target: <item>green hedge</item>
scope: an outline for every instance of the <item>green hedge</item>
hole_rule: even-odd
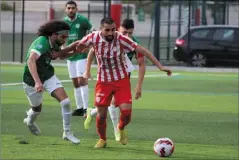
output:
[[[5,2],[1,2],[1,10],[4,11],[9,11],[13,9],[12,6],[11,6]]]

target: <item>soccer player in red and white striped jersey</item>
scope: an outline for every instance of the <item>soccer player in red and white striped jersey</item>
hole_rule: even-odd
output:
[[[130,74],[134,69],[134,67],[131,61],[134,56],[137,61],[138,65],[139,68],[138,73],[138,81],[135,90],[135,99],[137,99],[141,98],[142,86],[144,78],[145,72],[145,59],[143,54],[133,51],[126,54],[125,55],[125,61],[127,65],[127,71],[130,79]],[[111,118],[114,130],[115,139],[116,141],[120,141],[120,133],[117,127],[119,122],[120,112],[120,111],[119,107],[115,107],[115,102],[114,97],[111,102],[111,104],[108,108],[110,118]],[[134,28],[134,21],[131,19],[124,19],[121,24],[118,30],[121,33],[132,39],[134,42],[139,43],[137,39],[133,36]],[[95,117],[97,113],[97,108],[95,107],[93,108],[88,108],[87,111],[87,115],[84,124],[85,129],[89,129],[92,121],[93,117]],[[90,68],[95,54],[93,47],[89,52],[87,59],[87,67]]]
[[[95,148],[102,148],[106,147],[106,124],[107,110],[113,96],[114,96],[115,100],[115,106],[120,108],[121,113],[119,122],[118,127],[120,134],[120,141],[123,145],[127,144],[128,140],[127,134],[125,130],[125,126],[129,124],[131,119],[132,105],[132,99],[130,83],[124,59],[125,55],[129,52],[135,51],[143,54],[154,64],[162,71],[167,72],[168,75],[171,75],[171,70],[164,68],[154,56],[149,51],[138,44],[126,36],[123,35],[116,31],[116,26],[112,18],[106,17],[101,20],[101,27],[100,31],[96,31],[89,34],[79,41],[77,41],[72,44],[64,49],[60,53],[52,54],[57,57],[64,58],[72,55],[76,53],[80,53],[80,51],[88,47],[93,46],[97,58],[98,66],[97,81],[95,89],[95,106],[97,107],[97,111],[96,121],[97,131],[100,138],[98,142],[95,146]],[[89,78],[89,67],[86,70],[85,78]]]
[[[99,82],[110,82],[117,81],[123,79],[125,79],[128,75],[128,74],[125,67],[124,61],[124,57],[122,53],[127,53],[135,50],[137,46],[137,44],[128,38],[129,37],[124,36],[118,32],[115,31],[115,35],[113,36],[111,35],[104,38],[101,36],[102,32],[100,31],[95,31],[82,39],[80,43],[87,46],[92,43],[94,50],[95,50],[98,63],[98,75],[97,77]]]

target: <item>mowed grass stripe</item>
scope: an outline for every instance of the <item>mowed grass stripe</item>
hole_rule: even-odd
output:
[[[179,92],[172,93],[162,92],[143,92],[143,97],[139,100],[133,100],[133,106],[135,106],[135,109],[154,109],[173,110],[192,111],[213,112],[217,112],[224,113],[222,112],[231,113],[238,113],[238,96],[218,95],[214,95],[209,96],[206,94],[183,94]],[[6,104],[27,104],[28,102],[25,95],[24,90],[19,88],[19,90],[14,90],[14,92],[11,90],[4,90],[2,93],[2,107]],[[58,106],[59,104],[55,102],[53,98],[46,93],[44,95],[44,104],[52,106]],[[73,89],[66,89],[67,93],[72,102],[72,105],[75,106],[74,96],[73,93]],[[89,106],[93,106],[94,102],[94,94],[93,89],[90,92],[90,97]],[[13,96],[15,101],[13,103]],[[134,92],[133,95],[134,97]]]

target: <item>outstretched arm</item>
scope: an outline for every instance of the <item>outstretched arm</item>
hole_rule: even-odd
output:
[[[133,51],[136,51],[138,53],[142,53],[144,55],[155,65],[162,71],[167,72],[167,73],[170,77],[171,73],[171,70],[164,68],[160,63],[152,54],[152,53],[145,48],[139,45],[129,38],[123,35],[120,35],[119,38],[121,45],[125,46],[124,47],[125,54],[126,53]]]
[[[135,99],[137,99],[141,97],[142,87],[143,82],[146,69],[145,64],[144,57],[138,57],[137,60],[139,68],[138,75],[138,81],[137,85],[135,89],[135,94],[136,92],[135,96]]]
[[[92,63],[94,56],[95,52],[94,54],[94,50],[95,49],[91,48],[88,54],[86,68],[86,70],[83,76],[85,78],[90,79],[88,78],[92,79],[90,71]]]
[[[143,47],[139,45],[137,45],[136,50],[136,52],[144,54],[153,64],[157,66],[157,69],[158,67],[161,71],[168,72],[166,73],[170,76],[172,72],[171,71],[171,70],[164,68],[164,67],[153,55],[150,51]]]
[[[73,55],[81,53],[81,51],[85,49],[86,48],[88,48],[82,44],[81,43],[80,41],[75,41],[77,42],[74,42],[71,44],[67,46],[60,51],[59,50],[59,55],[58,55],[60,59],[63,59],[73,56]]]
[[[80,40],[74,42],[57,53],[58,52],[54,52],[52,55],[52,58],[57,58],[64,59],[72,56],[76,54],[82,53],[82,51],[89,47],[92,43],[92,38],[93,34],[89,34],[87,35]]]

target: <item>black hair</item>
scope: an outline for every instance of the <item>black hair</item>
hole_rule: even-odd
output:
[[[110,17],[106,17],[102,19],[101,22],[101,26],[103,26],[105,24],[109,24],[110,25],[115,23],[113,19]]]
[[[134,21],[131,19],[124,19],[121,24],[121,26],[125,28],[126,29],[130,29],[134,28]]]
[[[61,20],[52,20],[48,22],[47,22],[39,27],[37,34],[39,36],[50,36],[54,33],[64,30],[68,30],[68,31],[70,30],[70,26],[65,22]]]
[[[67,2],[65,6],[70,5],[75,5],[76,8],[77,6],[77,5],[75,1],[70,0],[70,1]]]

